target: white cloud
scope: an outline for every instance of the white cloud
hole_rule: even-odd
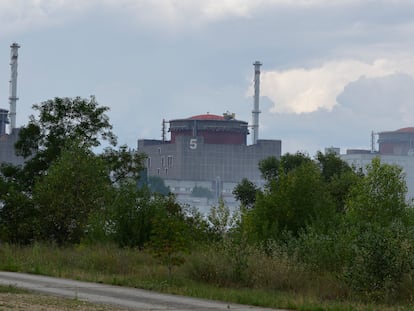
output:
[[[280,7],[317,7],[348,6],[358,1],[356,0],[264,0],[172,0],[54,0],[0,0],[0,34],[12,33],[40,27],[51,26],[62,23],[90,10],[109,10],[110,14],[118,12],[128,20],[151,27],[168,29],[172,27],[180,28],[195,25],[200,25],[232,17],[249,18],[257,13]]]
[[[90,8],[92,3],[88,1],[78,0],[2,0],[0,3],[0,35],[12,34],[41,27],[49,27],[63,22],[79,13],[84,11],[88,8]]]
[[[331,109],[337,104],[336,99],[339,94],[344,90],[345,86],[363,76],[368,78],[381,77],[397,73],[402,73],[414,75],[414,58],[399,59],[401,60],[383,59],[378,59],[371,63],[368,63],[355,60],[346,60],[332,61],[324,63],[318,67],[310,68],[296,68],[283,71],[269,71],[263,70],[261,78],[261,95],[266,96],[271,99],[274,104],[270,111],[274,113],[307,113],[316,111],[320,109]],[[248,91],[249,96],[253,93],[252,85]]]

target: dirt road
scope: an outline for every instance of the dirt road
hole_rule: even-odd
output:
[[[209,311],[229,310],[240,311],[271,311],[271,309],[260,308],[221,302],[192,298],[174,295],[162,294],[139,289],[107,285],[56,278],[43,276],[9,272],[0,272],[0,285],[11,285],[33,291],[56,296],[60,296],[85,301],[128,308],[130,310],[155,310],[159,311],[166,310],[182,311],[186,310]]]

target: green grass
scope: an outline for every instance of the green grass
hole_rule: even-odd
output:
[[[24,294],[29,293],[28,291],[20,288],[18,288],[12,285],[4,286],[5,285],[0,285],[0,293],[5,293],[20,294]]]
[[[75,247],[61,248],[38,244],[28,247],[3,245],[0,249],[0,269],[4,270],[25,272],[88,281],[141,288],[162,292],[258,306],[306,311],[330,310],[335,311],[366,310],[414,310],[414,304],[406,303],[402,305],[384,305],[363,303],[350,299],[346,288],[344,288],[332,276],[313,273],[282,258],[276,259],[262,257],[258,254],[250,254],[248,266],[242,273],[235,274],[230,265],[231,258],[222,253],[215,253],[213,249],[206,249],[202,251],[196,251],[187,256],[185,265],[173,269],[173,278],[168,278],[167,268],[158,264],[147,252],[130,249],[121,249],[113,245],[91,246],[82,245]],[[0,292],[18,290],[12,287],[0,288]]]

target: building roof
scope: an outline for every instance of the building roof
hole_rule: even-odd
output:
[[[414,133],[414,127],[405,127],[407,128],[402,128],[396,131],[396,132],[409,133]]]
[[[199,115],[193,116],[187,119],[194,120],[225,120],[224,116],[222,116],[211,114],[201,114],[203,115]]]

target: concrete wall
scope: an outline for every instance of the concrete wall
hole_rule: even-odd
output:
[[[8,163],[16,165],[20,165],[24,163],[24,159],[22,157],[16,156],[14,146],[16,142],[17,142],[19,129],[14,129],[12,133],[8,134],[0,135],[0,163]]]
[[[222,182],[229,182],[238,183],[245,177],[254,182],[261,182],[260,172],[258,168],[258,162],[270,156],[281,157],[281,140],[259,140],[257,144],[248,146],[240,145],[205,144],[202,136],[194,137],[181,136],[177,138],[175,143],[153,144],[146,145],[145,140],[140,140],[138,144],[138,150],[147,154],[148,158],[147,166],[149,176],[159,176],[165,179],[200,181],[212,181],[219,178]]]

